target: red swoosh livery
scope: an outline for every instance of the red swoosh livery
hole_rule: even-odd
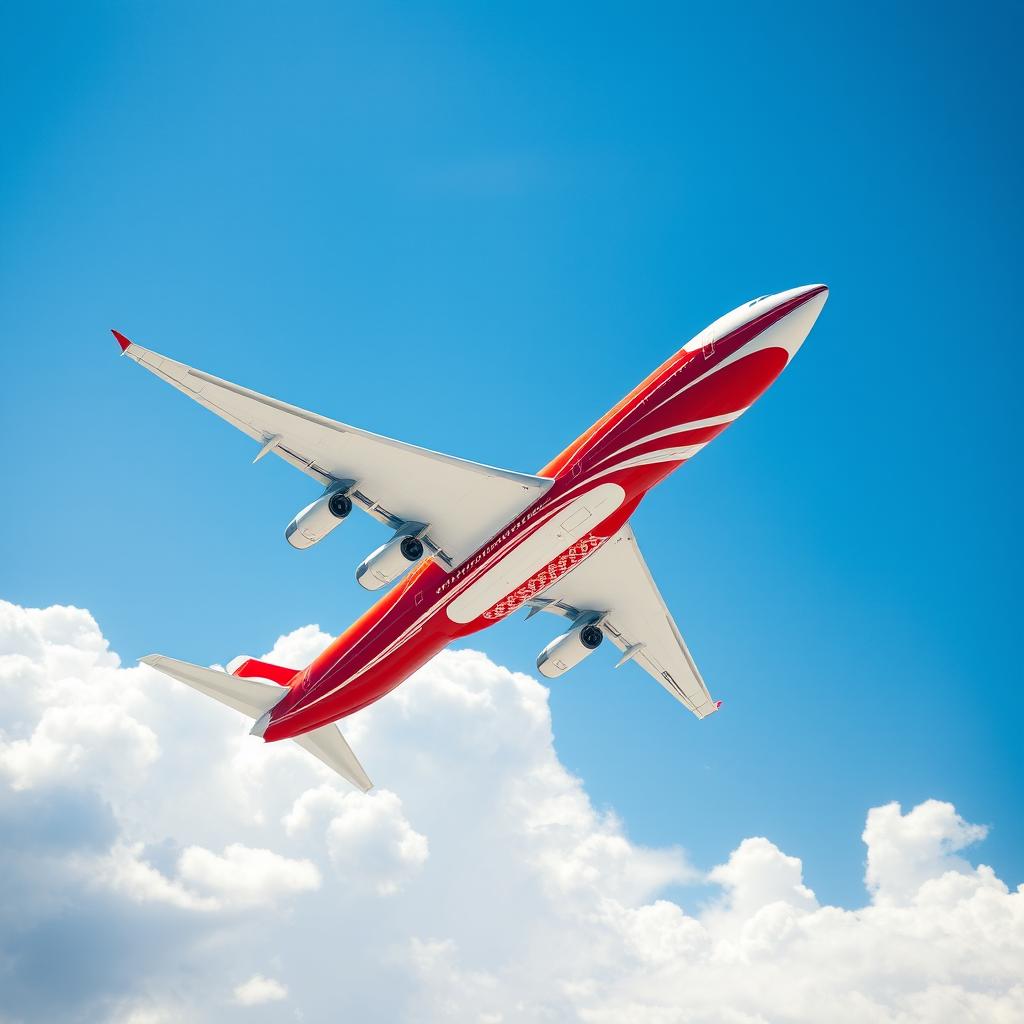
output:
[[[230,384],[145,349],[114,332],[124,353],[260,442],[259,456],[275,453],[324,485],[324,493],[289,526],[289,540],[298,548],[317,542],[357,506],[395,530],[395,537],[360,566],[360,583],[376,590],[406,570],[387,592],[307,667],[296,670],[249,659],[229,675],[155,655],[144,661],[257,719],[253,731],[269,742],[292,737],[363,790],[370,781],[333,723],[378,700],[454,640],[482,630],[524,606],[561,615],[570,628],[541,654],[540,672],[553,677],[580,661],[606,637],[623,652],[622,662],[634,659],[677,699],[702,719],[717,708],[650,576],[627,522],[646,493],[736,420],[775,380],[806,338],[827,298],[827,287],[814,284],[752,301],[722,317],[672,356],[534,477],[468,463],[363,432]]]

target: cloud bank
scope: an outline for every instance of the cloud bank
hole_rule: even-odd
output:
[[[821,904],[803,879],[803,864],[763,837],[747,838],[710,872],[698,872],[679,848],[645,849],[630,840],[620,820],[594,810],[583,785],[557,760],[545,687],[470,650],[443,654],[388,698],[353,719],[346,732],[367,765],[387,766],[388,788],[360,795],[291,744],[265,746],[248,735],[245,721],[144,666],[123,667],[87,611],[71,608],[26,609],[0,601],[0,868],[7,884],[0,910],[0,1021],[306,1021],[417,1022],[678,1024],[1015,1022],[1024,1018],[1024,896],[969,859],[969,848],[987,833],[935,799],[905,811],[893,802],[866,814],[866,905],[852,910]],[[304,664],[330,639],[310,625],[279,639],[268,660]],[[697,915],[662,897],[666,886],[705,883],[707,899]]]

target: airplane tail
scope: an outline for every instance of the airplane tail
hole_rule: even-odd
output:
[[[286,687],[300,670],[276,665],[253,658],[245,658],[232,670],[231,674],[238,677],[251,678],[255,677],[269,680]]]
[[[233,675],[160,655],[148,655],[140,661],[255,720],[252,733],[262,736],[272,708],[289,692],[286,684],[296,671],[247,658]],[[332,723],[293,738],[302,747],[363,792],[368,791],[373,785],[337,727]],[[256,677],[273,678],[276,674],[278,681],[268,682]],[[285,673],[289,673],[284,681],[280,679]]]

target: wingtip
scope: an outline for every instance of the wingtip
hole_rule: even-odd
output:
[[[122,353],[126,352],[132,343],[128,338],[116,330],[112,329],[111,332],[121,348]]]

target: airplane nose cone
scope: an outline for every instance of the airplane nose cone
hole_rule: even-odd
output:
[[[829,291],[828,287],[822,284],[813,284],[790,290],[777,296],[780,305],[785,302],[794,302],[794,308],[775,326],[780,334],[780,340],[791,358],[801,346],[815,323],[828,297]]]
[[[823,284],[806,285],[801,290],[806,297],[804,302],[801,308],[806,308],[808,313],[813,315],[812,324],[820,313],[828,298],[829,294],[829,290],[827,286]]]
[[[818,283],[796,287],[776,294],[772,298],[772,305],[777,306],[795,300],[802,300],[806,302],[818,301],[818,312],[827,299],[829,290],[826,285]]]
[[[806,298],[800,309],[806,309],[808,315],[812,317],[810,322],[812,326],[829,297],[829,288],[823,284],[807,285],[804,290]]]
[[[801,289],[809,298],[820,297],[822,306],[827,299],[829,292],[828,286],[824,284],[819,283],[805,286]]]

